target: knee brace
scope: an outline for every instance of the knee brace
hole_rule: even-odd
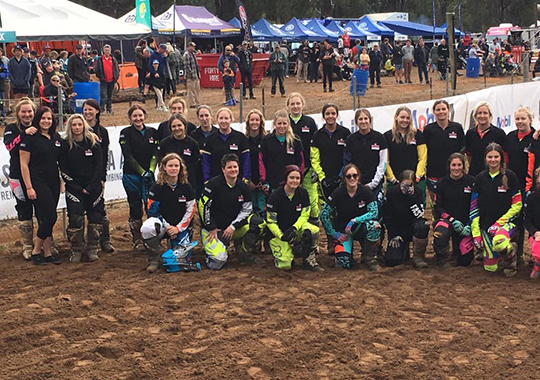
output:
[[[429,231],[429,222],[424,218],[420,218],[414,222],[413,229],[413,236],[419,239],[425,239],[428,237]]]
[[[493,237],[492,241],[492,245],[493,251],[503,255],[509,253],[511,250],[511,243],[510,238],[508,232],[501,229]]]
[[[434,248],[441,248],[445,247],[449,245],[451,234],[449,229],[450,225],[449,221],[446,219],[441,219],[435,224],[433,233],[434,239]]]
[[[368,241],[372,242],[376,242],[380,239],[382,230],[381,224],[378,221],[374,220],[370,220],[363,224],[363,228],[361,229],[366,234],[361,236],[365,236]],[[356,241],[356,237],[355,235],[355,239]]]
[[[140,229],[143,239],[150,239],[156,237],[160,239],[165,234],[165,230],[163,228],[161,220],[157,218],[151,217],[146,220],[142,225]]]
[[[69,228],[82,228],[84,225],[84,215],[78,214],[76,215],[71,215],[69,219]]]

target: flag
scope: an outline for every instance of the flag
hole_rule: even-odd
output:
[[[241,28],[243,32],[244,36],[244,40],[249,41],[253,40],[252,36],[251,29],[246,10],[241,0],[235,0],[237,6],[241,24]]]
[[[435,0],[433,0],[432,3],[432,9],[433,27],[433,33],[435,36],[436,24],[436,9]]]
[[[150,0],[136,0],[136,6],[135,10],[136,16],[136,23],[145,25],[151,29],[152,27],[151,15],[150,8]]]

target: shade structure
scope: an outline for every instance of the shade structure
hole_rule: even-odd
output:
[[[224,37],[231,36],[237,36],[241,35],[240,28],[235,27],[220,19],[211,13],[204,7],[200,6],[172,5],[167,11],[156,17],[157,21],[162,25],[157,31],[161,34],[177,34],[189,36],[195,36],[201,38],[212,38],[220,36]]]
[[[291,40],[293,37],[288,33],[270,23],[262,18],[250,27],[252,27],[252,33],[254,40],[263,41],[272,41]]]
[[[241,28],[241,22],[238,18],[234,17],[232,19],[228,21],[228,24],[232,25],[232,26],[237,28]]]
[[[432,36],[434,35],[441,36],[446,34],[446,30],[438,27],[434,28],[432,26],[406,21],[381,21],[380,23],[385,26],[393,30],[398,33],[411,36]]]
[[[0,0],[0,10],[2,18],[2,27],[7,30],[15,31],[18,41],[82,40],[90,39],[99,40],[117,40],[136,39],[150,35],[151,31],[148,27],[138,24],[127,24],[78,4],[65,0]]]
[[[394,37],[394,31],[390,29],[383,25],[381,25],[373,21],[366,15],[365,15],[356,22],[355,23],[360,30],[371,33],[381,36],[386,37]]]
[[[314,19],[311,19],[305,26],[312,31],[322,35],[326,35],[327,39],[332,42],[336,42],[337,41],[340,34],[329,29],[323,26],[318,20]]]
[[[369,37],[375,37],[377,36],[373,34],[366,31],[360,30],[357,26],[353,21],[349,21],[344,27],[345,30],[347,30],[350,37],[356,39],[365,39]]]
[[[136,22],[136,10],[134,7],[133,9],[119,18],[118,19],[118,20],[128,24],[135,24]],[[165,28],[165,26],[158,21],[156,17],[152,16],[151,18],[152,22],[152,30],[156,30],[161,28]]]
[[[338,35],[342,35],[344,31],[344,28],[339,25],[335,20],[331,20],[325,27],[330,30],[334,32],[338,33]]]
[[[282,30],[290,35],[292,40],[300,40],[321,41],[325,39],[327,35],[320,34],[315,32],[311,30],[305,26],[297,19],[294,17],[281,27],[281,31]]]

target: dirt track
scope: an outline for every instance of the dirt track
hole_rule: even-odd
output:
[[[318,275],[295,268],[289,273],[277,272],[269,255],[262,255],[265,264],[253,267],[240,267],[233,254],[230,263],[223,271],[149,275],[144,272],[146,258],[143,252],[131,252],[125,205],[121,204],[109,208],[113,226],[113,240],[119,253],[105,256],[97,263],[50,265],[37,269],[18,255],[16,222],[3,222],[0,234],[0,287],[2,291],[0,297],[0,379],[89,379],[307,379],[491,379],[539,379],[538,327],[540,323],[538,284],[528,279],[529,268],[522,268],[516,278],[506,279],[500,274],[488,274],[477,264],[468,268],[454,268],[442,273],[432,262],[428,270],[416,271],[409,264],[399,268],[387,268],[374,275],[362,267],[348,271],[333,268],[331,256],[320,255],[319,260],[326,271]],[[321,102],[338,99],[348,109],[349,100],[338,83],[336,94],[321,95],[319,85],[301,84],[297,87],[314,107],[308,112],[318,112]],[[404,95],[390,86],[386,78],[380,94],[362,100],[373,105],[401,102]],[[429,99],[424,86],[408,86],[407,101]],[[55,235],[62,258],[67,260],[68,248],[57,223]],[[128,105],[120,104],[110,121],[125,123],[123,113]],[[206,103],[219,98],[218,89],[202,95]],[[272,100],[275,110],[284,103],[279,97]],[[151,121],[163,120],[163,114],[151,113]],[[294,79],[287,81],[288,89],[296,85]],[[481,79],[467,90],[478,89]],[[194,258],[203,262],[198,248]],[[443,94],[442,83],[438,83],[439,97]]]

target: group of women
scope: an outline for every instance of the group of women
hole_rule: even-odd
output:
[[[299,92],[288,96],[286,109],[274,114],[272,131],[267,133],[263,113],[254,109],[247,114],[244,134],[232,129],[233,113],[224,107],[214,115],[208,105],[197,108],[198,128],[186,121],[184,100],[174,97],[169,105],[174,114],[156,130],[145,125],[146,110],[138,104],[128,110],[130,125],[120,132],[120,144],[124,158],[123,181],[129,204],[129,223],[135,248],[144,246],[148,254],[148,272],[155,272],[159,267],[162,239],[168,238],[172,247],[189,244],[193,236],[193,220],[198,210],[202,243],[208,268],[218,270],[228,262],[228,244],[233,243],[240,262],[255,263],[262,240],[274,256],[276,268],[287,270],[301,257],[304,269],[323,271],[317,261],[320,221],[329,240],[328,249],[338,267],[351,268],[355,263],[353,252],[354,240],[361,245],[361,261],[372,271],[380,270],[380,265],[397,266],[411,258],[409,247],[412,242],[412,261],[416,268],[425,268],[429,229],[433,228],[433,245],[437,263],[445,269],[453,255],[458,265],[467,266],[473,261],[475,248],[483,257],[485,270],[502,270],[506,276],[513,276],[522,257],[525,230],[529,231],[534,267],[531,277],[540,277],[540,197],[537,192],[540,142],[532,126],[532,112],[520,106],[513,114],[517,129],[507,135],[491,123],[493,115],[489,104],[481,101],[473,110],[474,123],[465,134],[461,125],[450,120],[450,105],[442,99],[433,104],[434,121],[421,131],[414,127],[411,110],[403,105],[396,110],[390,130],[383,134],[373,130],[371,113],[365,108],[355,111],[355,133],[339,124],[339,108],[331,103],[322,107],[323,124],[319,129],[312,118],[303,114],[305,100]],[[103,199],[109,138],[99,123],[99,105],[88,100],[83,115],[74,115],[68,120],[65,139],[56,134],[53,113],[46,108],[36,111],[30,100],[22,100],[17,107],[18,123],[8,126],[4,140],[11,155],[11,183],[16,200],[26,256],[37,264],[58,263],[51,241],[61,183],[65,183],[69,220],[68,235],[72,248],[71,261],[78,262],[85,251],[89,261],[98,260],[97,247],[103,235],[102,250],[114,251],[110,241]],[[32,213],[34,209],[40,227],[32,245]],[[432,202],[432,221],[424,214],[426,202]],[[84,214],[88,220],[86,245],[84,249]],[[384,255],[380,245],[386,234],[387,244]]]

